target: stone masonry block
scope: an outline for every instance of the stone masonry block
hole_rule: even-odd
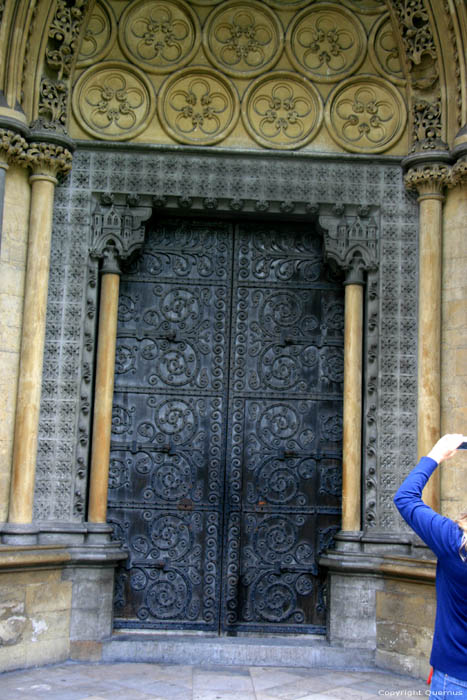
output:
[[[94,641],[73,641],[70,645],[70,656],[72,660],[79,661],[91,661],[96,662],[102,660],[102,643]]]
[[[376,617],[377,621],[386,621],[403,620],[405,624],[423,627],[431,628],[433,624],[436,608],[436,602],[434,598],[425,598],[420,590],[419,595],[405,595],[400,592],[390,593],[379,591],[376,594]]]
[[[40,584],[28,587],[26,594],[26,610],[30,614],[52,611],[65,611],[71,609],[72,587],[70,582],[58,582]]]

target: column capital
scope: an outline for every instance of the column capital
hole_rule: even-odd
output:
[[[145,227],[143,223],[151,215],[151,208],[145,207],[131,206],[127,204],[114,204],[111,197],[105,200],[112,202],[107,205],[97,204],[92,216],[92,235],[90,249],[90,255],[95,258],[100,258],[104,260],[102,273],[119,273],[119,263],[128,258],[143,245],[145,236]]]
[[[467,184],[467,123],[458,133],[454,141],[452,152],[452,156],[456,161],[452,168],[450,186],[453,187],[459,184]]]
[[[378,229],[375,217],[370,215],[368,211],[362,211],[354,216],[349,216],[344,213],[334,226],[332,233],[328,228],[324,233],[324,241],[325,257],[332,263],[346,273],[345,284],[364,284],[364,275],[366,271],[377,269],[378,265]]]
[[[22,160],[27,149],[28,145],[26,141],[21,134],[13,130],[0,127],[0,166],[6,170],[11,163],[16,162],[23,164]]]
[[[32,178],[49,178],[56,181],[58,175],[65,175],[71,170],[72,164],[72,154],[69,149],[63,146],[48,142],[37,142],[33,141],[29,145],[23,157],[24,162],[32,171]]]
[[[407,189],[417,191],[420,197],[442,197],[445,188],[450,182],[452,157],[448,150],[433,150],[430,152],[422,152],[416,153],[407,157],[402,161],[402,165],[405,172],[404,183]]]

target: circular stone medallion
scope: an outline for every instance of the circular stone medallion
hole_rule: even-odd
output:
[[[253,0],[248,1],[236,0],[222,4],[212,12],[206,23],[203,34],[204,47],[209,58],[216,67],[228,74],[240,77],[255,76],[270,69],[280,57],[283,46],[283,31],[280,21],[274,13],[262,4]]]
[[[257,79],[251,84],[244,97],[242,105],[242,117],[245,127],[255,141],[268,148],[287,149],[299,148],[309,142],[316,134],[322,122],[323,107],[319,93],[306,79],[291,72],[282,71],[268,74]]]
[[[369,42],[369,52],[371,59],[377,70],[384,77],[389,77],[392,83],[400,85],[405,85],[406,81],[404,75],[398,45],[394,35],[391,21],[389,16],[385,15],[376,22],[371,32]]]
[[[144,130],[153,116],[155,109],[155,98],[152,85],[145,75],[138,69],[120,61],[113,61],[98,64],[90,68],[81,75],[73,90],[73,111],[78,122],[86,132],[99,139],[110,140],[126,140],[132,138]]]
[[[339,84],[329,96],[325,111],[326,124],[333,139],[347,151],[372,153],[385,151],[398,141],[404,130],[407,116],[406,107],[400,94],[388,81],[368,75],[361,75],[349,79]]]
[[[88,21],[80,46],[80,52],[77,59],[77,66],[82,67],[96,63],[104,58],[110,50],[116,38],[117,29],[114,13],[105,0],[98,0]]]
[[[129,60],[139,66],[143,65],[149,72],[161,74],[171,72],[185,65],[192,59],[198,48],[201,40],[201,32],[197,16],[191,8],[179,0],[163,0],[156,2],[152,0],[139,0],[139,2],[129,4],[122,16],[119,23],[119,39],[122,50]]]
[[[204,145],[213,144],[225,138],[237,123],[239,114],[239,99],[234,86],[219,72],[202,67],[192,67],[178,72],[166,80],[159,93],[159,114],[162,125],[173,138],[183,143]]]
[[[286,39],[286,51],[290,60],[296,69],[318,82],[334,82],[348,76],[357,70],[365,57],[367,41],[363,25],[352,13],[331,3],[321,3],[304,9],[289,26]]]
[[[370,15],[378,14],[383,12],[387,10],[387,5],[386,0],[341,0],[341,2],[355,12]]]
[[[288,9],[296,10],[301,8],[308,4],[309,4],[310,0],[264,0],[268,5],[274,8],[287,10]]]

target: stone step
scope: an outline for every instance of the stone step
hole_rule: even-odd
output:
[[[102,662],[135,662],[200,665],[300,667],[319,667],[333,669],[360,670],[375,670],[375,654],[373,650],[358,648],[346,648],[329,644],[324,638],[310,637],[287,637],[283,636],[267,637],[215,637],[211,636],[134,633],[115,633],[112,638],[103,644]]]

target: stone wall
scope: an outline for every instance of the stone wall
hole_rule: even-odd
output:
[[[396,579],[385,579],[382,590],[376,591],[376,626],[377,634],[376,665],[398,673],[404,673],[416,677],[427,678],[430,668],[429,662],[436,606],[436,594],[433,582],[426,583]]]
[[[5,188],[4,215],[0,254],[0,394],[2,401],[0,427],[0,522],[7,518],[16,397],[23,305],[24,283],[27,249],[29,207],[30,191],[27,172],[22,168],[12,165],[7,172]]]
[[[62,580],[63,565],[71,556],[63,550],[55,547],[38,547],[35,551],[3,546],[0,555],[0,671],[62,661],[70,657],[70,618],[72,587],[71,582]]]

